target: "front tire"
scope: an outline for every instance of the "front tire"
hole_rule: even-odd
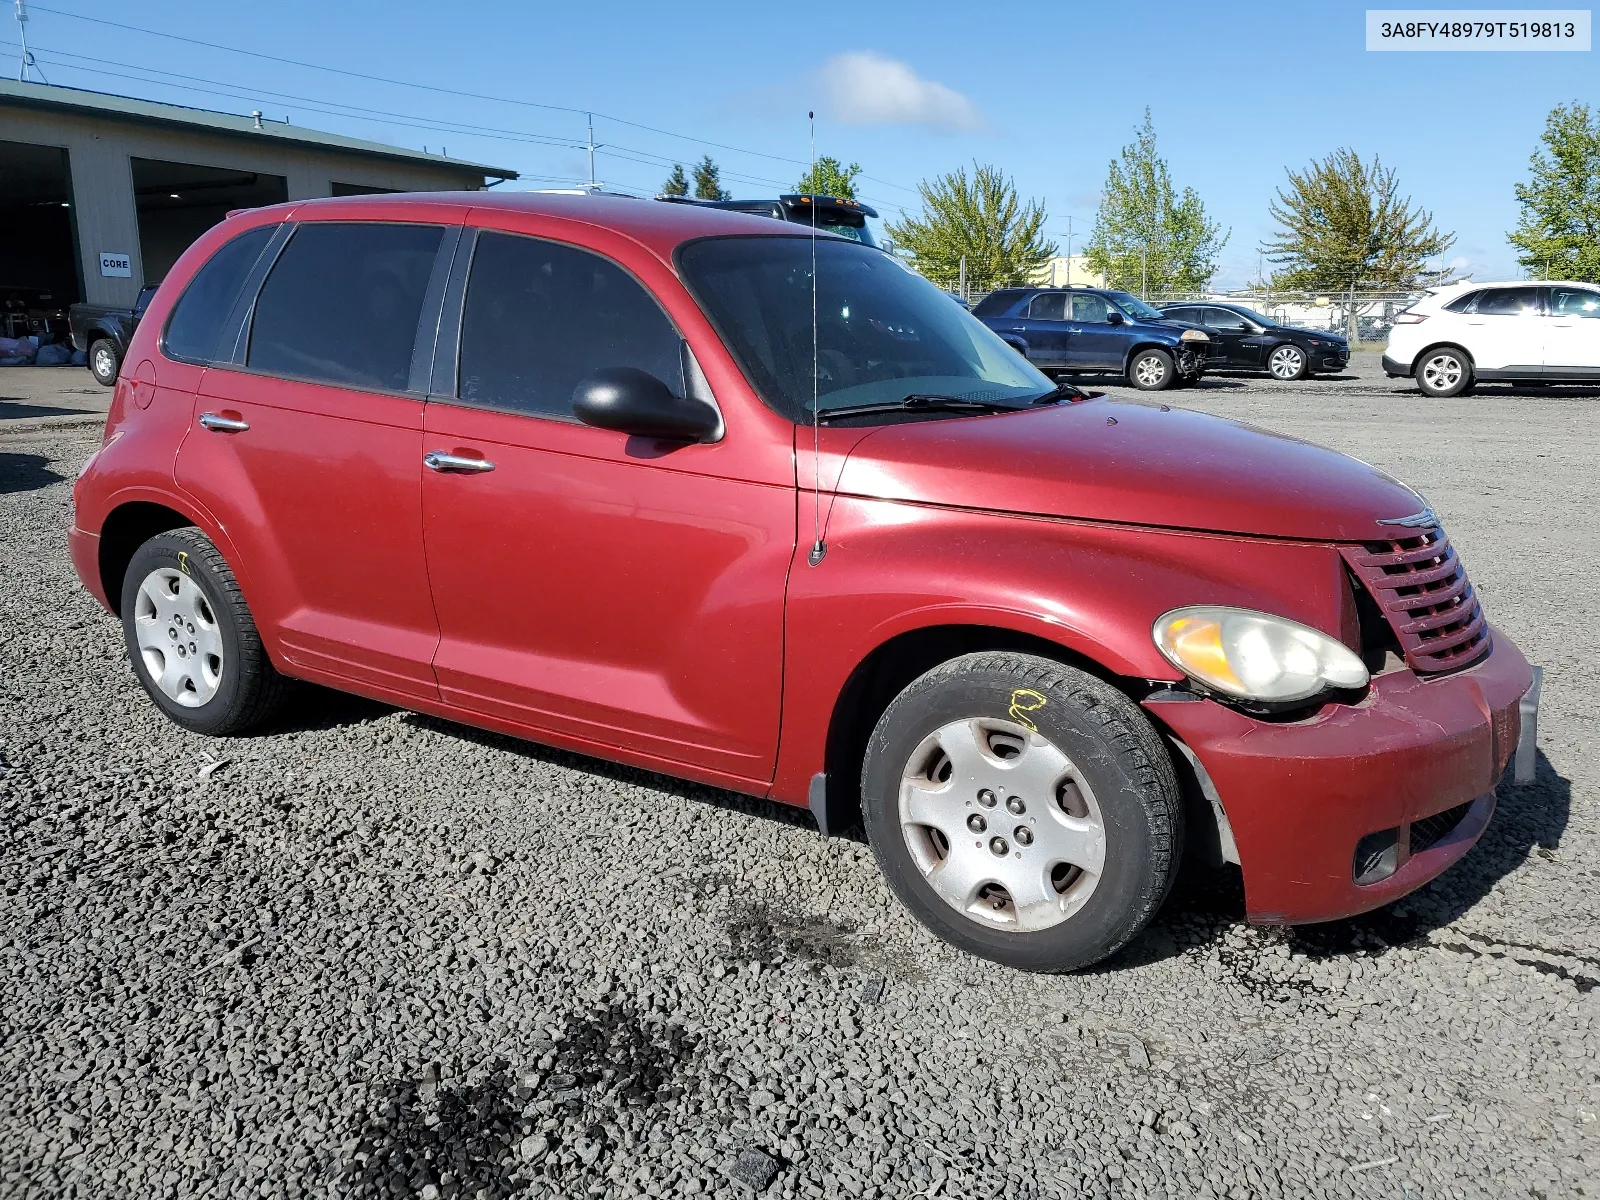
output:
[[[269,719],[282,703],[288,683],[271,664],[234,574],[211,541],[196,527],[167,531],[146,541],[133,555],[124,577],[120,608],[128,654],[136,676],[153,701],[174,722],[197,733],[223,737],[246,732]]]
[[[103,386],[110,387],[115,385],[121,365],[121,356],[114,342],[109,339],[103,338],[92,341],[88,351],[87,360],[89,368],[95,380]]]
[[[1176,375],[1172,357],[1166,351],[1151,348],[1137,352],[1129,365],[1128,378],[1137,389],[1150,391],[1163,390],[1172,386]]]
[[[1283,344],[1273,348],[1269,355],[1268,366],[1269,373],[1276,379],[1282,382],[1293,382],[1304,378],[1308,372],[1308,358],[1303,350],[1291,344]]]
[[[1182,809],[1174,767],[1153,726],[1123,694],[1099,679],[1045,658],[1015,653],[977,653],[950,660],[914,681],[889,705],[871,736],[863,767],[862,793],[866,832],[880,867],[901,902],[936,935],[958,948],[1017,969],[1055,974],[1084,968],[1115,954],[1145,926],[1170,890],[1182,842]]]
[[[1415,376],[1420,390],[1426,395],[1437,398],[1449,398],[1463,393],[1473,382],[1473,373],[1470,360],[1464,351],[1454,345],[1431,349],[1418,360]]]

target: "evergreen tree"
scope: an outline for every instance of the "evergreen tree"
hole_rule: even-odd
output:
[[[661,194],[668,196],[685,197],[689,194],[689,182],[681,163],[675,163],[672,172],[662,186]]]
[[[1228,239],[1218,224],[1208,221],[1202,201],[1192,187],[1176,193],[1166,161],[1159,155],[1149,108],[1135,138],[1111,163],[1093,230],[1085,248],[1091,268],[1104,274],[1110,286],[1147,293],[1203,291],[1218,268],[1217,257]]]
[[[817,160],[813,168],[807,171],[795,186],[795,192],[803,195],[824,196],[846,199],[856,199],[855,181],[862,171],[860,164],[852,162],[847,168],[836,157],[824,156]]]
[[[723,189],[720,180],[720,169],[713,161],[709,155],[705,155],[694,168],[693,175],[694,197],[703,200],[724,201],[732,198],[730,193]]]
[[[910,252],[918,271],[947,285],[958,279],[964,257],[968,282],[982,289],[1025,283],[1056,253],[1056,245],[1040,236],[1046,213],[1041,202],[1021,204],[1013,182],[994,167],[976,165],[971,177],[962,169],[919,183],[923,212],[886,225],[895,242]]]
[[[1507,237],[1519,251],[1519,262],[1539,277],[1600,282],[1600,106],[1593,110],[1576,101],[1551,110],[1541,139],[1542,145],[1531,157],[1531,179],[1515,188],[1522,210],[1518,228]]]
[[[1280,190],[1268,209],[1281,228],[1278,236],[1261,247],[1273,263],[1283,268],[1273,276],[1273,287],[1303,290],[1402,289],[1414,287],[1424,275],[1427,259],[1444,253],[1456,238],[1433,227],[1431,213],[1412,207],[1409,197],[1399,198],[1396,172],[1383,167],[1375,155],[1369,165],[1352,149],[1342,148],[1300,173],[1289,171],[1289,190]]]

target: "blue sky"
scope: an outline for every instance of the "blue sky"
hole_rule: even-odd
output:
[[[1513,184],[1524,177],[1547,111],[1559,101],[1599,101],[1594,53],[1367,53],[1363,5],[1339,2],[1191,4],[1045,3],[1001,9],[952,2],[829,4],[808,18],[799,5],[694,3],[521,4],[473,0],[452,3],[278,0],[269,5],[44,0],[30,5],[29,42],[50,82],[238,112],[256,109],[293,123],[448,153],[523,172],[525,187],[555,187],[587,177],[584,115],[560,110],[594,108],[599,179],[627,190],[655,191],[673,162],[712,153],[736,196],[772,194],[793,184],[807,155],[806,110],[818,111],[817,150],[865,165],[864,195],[885,209],[914,204],[918,180],[975,161],[998,164],[1050,212],[1047,228],[1065,251],[1070,217],[1075,249],[1091,224],[1107,165],[1149,107],[1176,183],[1196,187],[1213,215],[1232,231],[1218,283],[1238,286],[1256,273],[1258,243],[1272,231],[1266,207],[1286,170],[1347,144],[1398,169],[1402,188],[1459,237],[1448,257],[1480,279],[1521,275],[1503,236],[1517,221]],[[474,99],[277,63],[79,19],[86,16],[328,67],[498,98]],[[0,22],[0,52],[14,76],[16,27],[7,5]],[[348,106],[397,114],[367,120]]]

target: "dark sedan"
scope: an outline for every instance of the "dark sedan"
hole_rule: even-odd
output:
[[[1345,369],[1350,354],[1347,340],[1340,335],[1283,325],[1245,306],[1223,303],[1170,302],[1159,306],[1169,317],[1205,327],[1212,339],[1208,365],[1215,370],[1264,370],[1280,381],[1292,381],[1320,372],[1335,372]]]

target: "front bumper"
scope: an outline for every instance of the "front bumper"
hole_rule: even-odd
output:
[[[1196,379],[1203,374],[1208,360],[1208,349],[1193,349],[1186,345],[1180,345],[1177,350],[1175,366],[1179,376],[1186,379]]]
[[[1277,723],[1259,720],[1212,701],[1147,700],[1145,707],[1189,747],[1213,785],[1228,820],[1244,876],[1247,915],[1254,923],[1289,924],[1338,919],[1379,907],[1421,886],[1461,858],[1480,836],[1493,810],[1495,787],[1518,744],[1527,699],[1537,708],[1536,674],[1510,639],[1492,630],[1490,653],[1475,666],[1446,676],[1425,677],[1404,669],[1374,678],[1366,698],[1358,705],[1330,705],[1308,720]],[[1395,870],[1377,882],[1356,884],[1356,850],[1363,837],[1396,830]],[[1459,807],[1463,814],[1446,835],[1415,855],[1408,852],[1410,824]],[[1520,755],[1531,772],[1535,751],[1527,744]]]
[[[1334,348],[1325,350],[1311,352],[1310,370],[1328,372],[1344,370],[1348,363],[1349,353],[1347,349]]]

